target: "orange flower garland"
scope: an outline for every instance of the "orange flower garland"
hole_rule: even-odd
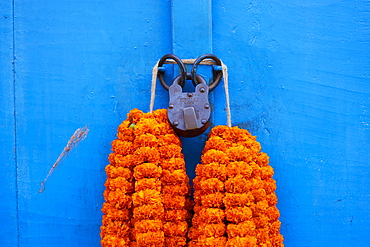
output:
[[[273,173],[272,167],[268,165],[268,156],[260,151],[260,145],[248,131],[236,127],[216,126],[212,130],[202,155],[202,164],[198,164],[196,168],[196,177],[194,181],[194,198],[195,202],[193,224],[189,232],[190,241],[189,246],[269,246],[278,247],[283,246],[283,238],[280,232],[279,210],[276,208],[277,198],[275,194],[276,184],[272,177]]]
[[[119,126],[117,137],[112,143],[113,152],[109,156],[110,164],[106,166],[107,179],[105,184],[106,188],[104,194],[105,202],[102,207],[103,215],[101,230],[101,243],[102,247],[137,246],[267,246],[279,247],[283,246],[283,237],[280,232],[279,212],[277,208],[276,184],[273,178],[273,168],[268,165],[268,156],[261,151],[260,145],[248,131],[234,127],[218,126],[213,128],[202,154],[202,163],[197,165],[194,183],[194,208],[189,198],[189,180],[185,170],[185,164],[181,148],[181,143],[168,122],[166,110],[157,110],[152,113],[144,113],[135,109],[128,114],[128,118]],[[191,229],[188,229],[191,217],[191,208],[194,212]],[[186,242],[188,233],[191,242]]]
[[[106,168],[107,180],[105,184],[106,188],[104,194],[105,202],[102,209],[103,213],[101,232],[101,243],[102,247],[135,246],[185,246],[188,227],[190,204],[189,197],[189,180],[185,170],[185,165],[181,149],[181,143],[168,122],[166,111],[162,109],[149,113],[144,113],[135,109],[128,114],[128,118],[118,128],[118,138],[111,143],[113,152],[109,157],[110,164]]]

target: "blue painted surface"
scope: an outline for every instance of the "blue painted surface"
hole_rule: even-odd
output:
[[[174,52],[182,58],[197,57],[207,49],[220,57],[229,67],[230,92],[233,124],[247,129],[257,136],[275,169],[282,225],[286,246],[368,246],[370,239],[370,86],[370,42],[370,1],[317,1],[290,0],[260,1],[162,1],[148,0],[144,3],[111,1],[37,1],[13,0],[0,3],[0,128],[2,161],[0,175],[0,217],[0,246],[99,246],[99,233],[105,176],[104,169],[117,126],[129,110],[135,107],[148,111],[149,107],[151,68],[163,54]],[[39,185],[75,130],[89,124],[90,131],[86,139],[71,153],[50,178],[43,193],[38,193]],[[212,95],[214,104],[213,124],[226,124],[226,118],[223,87],[219,86]],[[168,98],[166,91],[160,85],[157,89],[155,109],[166,107]],[[192,154],[192,141],[187,141],[183,146]],[[204,136],[196,139],[197,145],[202,146],[205,140]],[[198,41],[185,33],[200,35]],[[198,19],[197,11],[205,13],[203,17]],[[188,165],[189,174],[195,168]],[[212,26],[207,22],[212,17]]]
[[[13,27],[12,8],[11,1],[0,2],[0,142],[1,140],[0,149],[1,158],[0,165],[0,217],[1,221],[0,226],[0,246],[17,246],[17,193],[16,172],[15,149],[16,149],[15,140],[14,104],[13,63]]]
[[[215,1],[213,7],[214,30],[213,35],[214,53],[220,56],[230,68],[230,73],[233,123],[248,129],[257,136],[263,148],[270,156],[270,163],[275,169],[275,177],[278,186],[279,208],[281,212],[282,229],[286,246],[369,246],[370,236],[370,88],[370,45],[369,41],[370,29],[370,1],[248,1]],[[223,113],[220,109],[214,114]]]

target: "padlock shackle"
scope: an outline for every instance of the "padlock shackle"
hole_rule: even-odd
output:
[[[169,59],[173,59],[177,64],[178,65],[181,72],[179,76],[177,77],[181,77],[178,80],[182,79],[180,85],[184,86],[187,74],[186,73],[186,69],[184,64],[180,58],[173,54],[166,54],[160,59],[158,63],[158,67],[162,67],[166,60]],[[161,71],[158,72],[158,77],[162,86],[168,91],[170,87],[165,82],[163,78],[163,72]]]
[[[217,64],[215,65],[221,66],[222,64],[220,59],[216,56],[212,54],[204,54],[197,58],[192,67],[191,75],[192,77],[192,81],[195,87],[198,83],[197,78],[198,78],[197,70],[198,65],[204,60],[208,58],[208,59],[212,59]],[[215,71],[213,68],[213,82],[208,86],[210,91],[211,91],[220,83],[223,73],[222,75],[222,71]]]

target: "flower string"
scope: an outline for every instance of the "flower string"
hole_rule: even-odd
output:
[[[102,210],[104,214],[101,230],[101,243],[103,247],[128,246],[185,246],[188,226],[190,208],[188,178],[185,171],[185,165],[181,149],[181,143],[168,122],[166,110],[160,109],[147,114],[135,109],[128,114],[128,118],[118,128],[117,139],[112,142],[112,148],[113,152],[109,157],[110,164],[106,167],[107,180],[105,184],[106,188],[104,194],[105,202]]]
[[[276,208],[277,198],[275,194],[276,184],[272,177],[273,173],[272,167],[268,165],[268,156],[261,151],[260,145],[250,133],[237,127],[217,126],[212,129],[202,156],[202,163],[196,166],[196,177],[194,181],[194,197],[195,201],[193,223],[189,233],[190,241],[189,246],[271,246],[278,247],[283,246],[283,238],[280,232],[279,210]]]

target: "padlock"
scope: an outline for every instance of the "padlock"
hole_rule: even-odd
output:
[[[182,75],[177,76],[173,81],[173,82],[169,89],[168,119],[176,133],[180,136],[187,137],[194,137],[200,135],[208,128],[211,110],[208,98],[209,89],[204,78],[197,74],[196,79],[198,83],[194,92],[182,92],[182,86],[185,79]]]

